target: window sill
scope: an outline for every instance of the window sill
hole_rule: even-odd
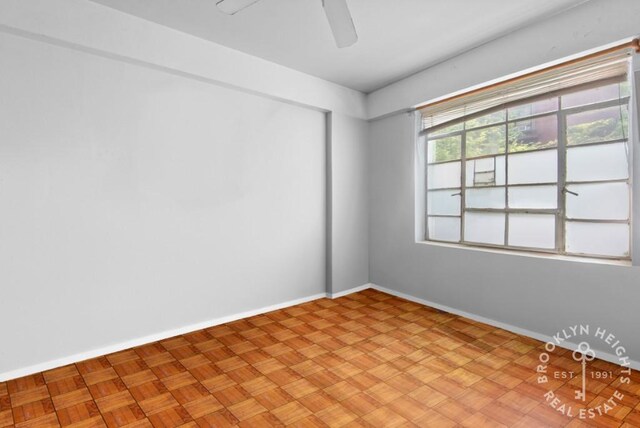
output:
[[[430,241],[416,241],[416,243],[426,245],[440,247],[452,248],[464,250],[500,254],[513,256],[528,257],[563,261],[620,266],[632,267],[632,261],[628,260],[602,259],[590,257],[569,256],[556,254],[542,253],[526,251],[510,250],[482,247],[476,247],[468,245]]]

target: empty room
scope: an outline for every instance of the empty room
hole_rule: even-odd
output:
[[[9,427],[496,427],[640,427],[640,116],[640,0],[0,0],[0,428]]]

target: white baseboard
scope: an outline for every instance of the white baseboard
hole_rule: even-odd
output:
[[[340,292],[334,293],[327,293],[327,297],[333,299],[341,297],[358,292],[371,288],[372,288],[373,284],[369,283],[363,285],[346,290]]]
[[[553,337],[525,329],[423,299],[419,298],[371,283],[360,286],[336,293],[321,293],[268,306],[177,328],[88,351],[6,372],[0,374],[0,382],[21,377],[104,355],[120,351],[214,326],[265,313],[304,303],[326,297],[334,299],[371,288],[398,297],[490,325],[518,334],[546,342],[551,341]],[[598,357],[603,360],[618,364],[618,360],[615,355],[598,351]],[[570,342],[564,342],[558,346],[572,350],[576,349],[577,345]],[[631,367],[636,370],[640,370],[640,362],[631,359]]]
[[[479,322],[490,325],[521,335],[545,342],[554,342],[551,336],[529,330],[491,319],[478,315],[433,302],[380,286],[375,284],[371,284],[371,288],[389,294],[417,303],[470,319]],[[597,358],[619,365],[619,360],[615,355],[597,350]],[[565,341],[556,346],[566,349],[573,350],[577,349],[578,345],[568,341]],[[636,370],[640,370],[640,362],[635,360],[630,360],[630,367]]]
[[[64,366],[70,364],[120,351],[199,330],[249,317],[304,303],[322,298],[328,297],[326,293],[319,293],[313,295],[289,301],[214,319],[173,329],[111,345],[72,355],[38,364],[33,365],[18,369],[0,373],[0,382],[21,377]]]

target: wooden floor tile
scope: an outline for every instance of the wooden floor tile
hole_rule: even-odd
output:
[[[233,416],[228,410],[224,409],[209,414],[197,419],[196,422],[199,427],[208,427],[215,428],[219,427],[221,428],[238,426],[239,420]]]
[[[209,395],[205,397],[197,400],[191,401],[183,405],[183,406],[191,416],[192,418],[196,419],[223,408],[222,404],[216,400],[213,396]]]
[[[74,406],[68,407],[57,412],[58,419],[61,425],[65,426],[79,423],[84,421],[91,420],[97,417],[100,417],[100,412],[94,401],[88,401],[87,402],[81,403]]]
[[[113,379],[97,383],[89,386],[89,390],[94,398],[98,399],[121,392],[127,390],[127,388],[123,381],[119,378],[115,378],[117,379]]]
[[[70,407],[83,402],[92,400],[93,398],[91,394],[87,388],[83,388],[81,389],[51,397],[56,411],[59,411],[65,408]]]
[[[293,423],[312,414],[306,407],[295,401],[292,401],[288,403],[271,411],[281,422],[288,425]]]
[[[82,377],[80,374],[62,378],[48,382],[47,386],[48,390],[52,396],[56,396],[64,394],[75,391],[80,389],[84,389],[86,385]]]
[[[101,382],[109,380],[118,378],[118,373],[111,367],[105,369],[92,372],[82,375],[85,383],[88,385],[92,385]]]
[[[343,426],[352,421],[358,418],[358,415],[350,411],[345,407],[339,403],[337,403],[315,414],[316,416],[329,426]]]
[[[13,418],[16,423],[26,422],[37,418],[51,414],[55,412],[53,404],[50,398],[30,402],[13,408]]]
[[[72,364],[73,365],[69,365],[43,372],[43,376],[48,384],[56,381],[62,379],[76,376],[80,374],[76,366]]]
[[[260,394],[255,397],[258,402],[264,407],[269,410],[275,409],[295,400],[290,395],[283,390],[278,387],[276,387]]]
[[[115,427],[120,427],[125,426],[140,420],[145,419],[145,415],[142,409],[136,404],[135,403],[122,407],[103,413],[103,417],[106,423],[110,428]]]
[[[6,410],[4,411],[0,411],[0,427],[4,428],[5,427],[13,426],[14,424],[13,416],[11,410]]]
[[[136,402],[130,392],[127,390],[112,394],[104,397],[98,398],[95,401],[101,412],[107,412],[133,404]]]
[[[245,420],[262,413],[266,412],[266,408],[263,407],[258,401],[253,398],[251,398],[244,401],[240,402],[228,407],[229,411],[240,421]]]
[[[323,299],[224,324],[5,382],[0,382],[0,426],[141,427],[385,427],[567,427],[640,427],[640,373],[632,371],[630,385],[615,380],[595,379],[588,383],[586,403],[573,400],[581,379],[553,379],[544,387],[538,384],[536,370],[542,342],[375,291],[368,290],[333,300]],[[549,387],[576,409],[603,404],[615,390],[625,394],[620,403],[603,416],[588,421],[562,415],[547,404],[544,395]],[[570,351],[558,349],[550,368],[579,372],[581,366],[572,360]],[[597,359],[591,363],[594,370],[616,371],[619,367]]]
[[[381,407],[362,418],[365,420],[365,421],[376,427],[396,427],[404,425],[409,422],[409,421],[392,410],[387,407]]]
[[[26,391],[35,388],[45,385],[45,381],[43,373],[39,373],[16,379],[7,381],[7,388],[9,393],[13,394]]]
[[[149,420],[154,427],[164,427],[171,428],[184,425],[185,424],[192,420],[192,419],[188,412],[184,408],[177,406],[179,407],[172,407],[161,411],[150,416],[149,415]]]
[[[43,427],[60,427],[60,423],[58,421],[57,414],[50,413],[43,416],[26,421],[22,422],[18,422],[14,425],[18,428]]]
[[[19,392],[14,393],[10,395],[11,400],[11,406],[15,408],[32,402],[50,398],[49,397],[49,391],[46,385],[44,385],[39,387],[33,388]]]
[[[163,394],[142,400],[143,401],[138,401],[138,405],[140,406],[147,416],[157,413],[170,407],[175,407],[180,405],[176,400],[171,393],[168,392]]]

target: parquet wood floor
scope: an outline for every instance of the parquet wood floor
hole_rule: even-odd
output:
[[[550,381],[557,395],[576,409],[605,402],[616,388],[624,393],[623,401],[606,414],[589,421],[564,416],[546,403],[543,388],[537,382],[536,366],[543,346],[541,342],[368,289],[336,300],[324,299],[233,322],[18,379],[0,383],[0,426],[11,426],[206,427],[253,427],[282,426],[305,427],[573,427],[587,426],[620,427],[640,426],[640,375],[633,371],[631,384],[619,384],[618,380],[589,381],[585,403],[572,400],[579,378]],[[551,355],[553,367],[580,371],[569,351],[559,350]],[[589,363],[592,370],[617,371],[620,367],[598,360]]]

